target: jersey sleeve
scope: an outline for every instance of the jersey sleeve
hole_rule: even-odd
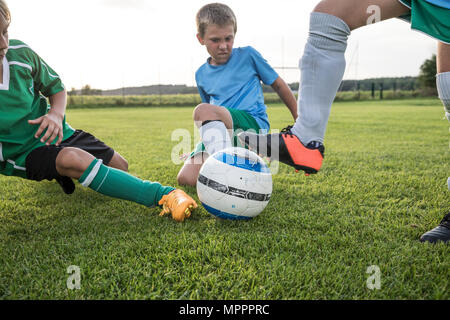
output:
[[[277,73],[262,56],[258,51],[251,47],[248,47],[249,49],[250,56],[254,64],[256,72],[257,72],[262,82],[267,85],[272,85],[277,78],[279,77]]]
[[[205,91],[202,87],[200,83],[199,82],[199,74],[200,70],[198,70],[195,75],[197,86],[198,91],[200,96],[203,103],[210,103],[210,97]]]
[[[210,103],[210,96],[204,91],[202,87],[198,86],[198,89],[202,102],[206,103]]]
[[[27,53],[33,65],[32,75],[35,86],[35,89],[39,90],[44,96],[48,97],[57,93],[65,89],[63,84],[58,74],[51,68],[30,48]]]

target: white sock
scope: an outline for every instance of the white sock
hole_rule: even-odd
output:
[[[316,141],[323,142],[331,107],[343,77],[346,65],[345,58],[345,53],[347,46],[347,40],[350,33],[350,29],[346,23],[341,19],[329,14],[313,12],[310,17],[310,28],[309,35],[304,52],[299,64],[301,75],[299,88],[298,109],[299,116],[292,129],[292,131],[305,145],[312,141]]]
[[[222,121],[210,121],[202,125],[199,129],[201,138],[206,150],[209,155],[211,155],[216,152],[233,146],[230,136],[225,125]]]
[[[446,73],[441,73],[437,74],[436,79],[437,88],[440,100],[441,100],[444,106],[446,116],[449,121],[450,121],[450,72],[444,72]]]
[[[446,117],[450,122],[450,72],[444,72],[446,73],[441,73],[437,74],[436,79],[437,88],[440,100],[441,100],[444,106]],[[447,181],[447,183],[449,191],[450,191],[450,176]]]

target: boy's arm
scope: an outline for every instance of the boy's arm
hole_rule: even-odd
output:
[[[50,145],[57,137],[56,147],[62,142],[63,136],[63,127],[62,125],[65,113],[67,101],[67,95],[66,90],[63,90],[54,94],[49,97],[51,108],[47,114],[43,116],[33,120],[29,120],[28,122],[33,125],[40,124],[40,126],[35,135],[35,138],[38,139],[44,130],[47,129],[45,135],[41,138],[41,142],[46,142],[46,145]]]
[[[295,120],[296,120],[298,116],[297,111],[297,103],[296,99],[294,95],[289,87],[281,77],[278,77],[272,84],[271,86],[281,99],[287,107],[291,113],[294,119]]]

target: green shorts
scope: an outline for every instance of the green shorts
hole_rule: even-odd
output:
[[[411,9],[411,13],[400,17],[398,17],[411,23],[411,28],[415,30],[420,31],[444,43],[450,44],[450,9],[437,6],[422,0],[398,0],[404,5]]]
[[[233,130],[235,134],[243,131],[253,130],[258,133],[260,129],[260,127],[253,116],[246,112],[245,111],[233,109],[224,107],[229,111],[233,121]],[[188,158],[191,158],[196,155],[200,153],[205,152],[205,148],[202,142],[199,142],[191,153]],[[240,142],[236,135],[234,134],[233,139],[233,146],[244,147]]]

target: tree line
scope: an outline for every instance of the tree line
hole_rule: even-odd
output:
[[[422,91],[429,95],[436,95],[436,55],[433,54],[431,58],[424,61],[420,68],[418,77],[395,77],[375,78],[360,80],[343,80],[339,89],[340,92],[355,91],[385,90],[400,91]],[[72,88],[68,95],[98,95],[109,96],[142,95],[159,95],[182,94],[198,94],[196,86],[176,85],[155,85],[136,87],[127,87],[110,90],[104,90],[92,88],[88,84],[79,89]],[[298,91],[299,83],[296,82],[288,84],[293,91]],[[263,92],[273,92],[271,86],[263,85]]]

